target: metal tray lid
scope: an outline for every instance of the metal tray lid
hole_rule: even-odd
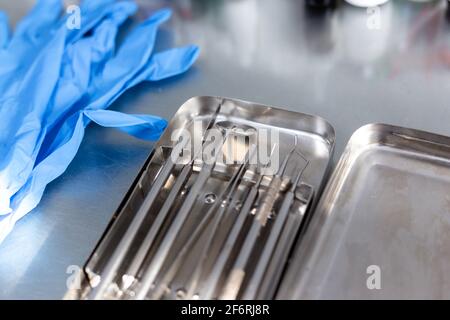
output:
[[[426,132],[382,124],[370,124],[359,129],[353,134],[322,195],[310,224],[295,251],[294,257],[278,294],[280,299],[389,299],[393,298],[410,299],[423,298],[450,299],[450,138]]]

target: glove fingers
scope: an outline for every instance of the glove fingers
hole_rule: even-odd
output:
[[[148,141],[157,141],[160,137],[164,131],[167,126],[167,121],[163,119],[160,119],[156,122],[148,123],[143,125],[139,125],[124,127],[119,127],[118,129],[123,132],[136,138]]]
[[[199,56],[199,48],[195,46],[188,46],[186,47],[171,49],[153,55],[143,70],[132,79],[126,83],[124,85],[119,91],[114,92],[114,95],[110,96],[109,104],[116,100],[123,92],[144,81],[157,81],[183,73],[189,69]]]
[[[155,116],[145,115],[134,115],[124,114],[119,112],[106,110],[87,110],[83,113],[90,119],[101,126],[117,128],[120,130],[138,138],[153,141],[158,139],[167,126],[167,120]]]
[[[91,87],[96,90],[91,90],[88,94],[89,100],[87,109],[103,109],[114,101],[119,93],[124,91],[128,84],[139,72],[145,65],[153,52],[158,26],[170,17],[171,11],[164,9],[157,12],[148,19],[133,30],[119,49],[117,54],[111,60],[107,62],[101,74],[96,75],[96,83]]]
[[[120,2],[121,6],[115,6],[117,12],[113,11],[111,15],[107,17],[93,30],[93,34],[67,46],[62,64],[62,71],[58,85],[53,109],[57,109],[66,108],[74,103],[82,94],[86,92],[93,75],[112,55],[114,51],[116,38],[118,29],[128,16],[134,13],[136,9],[136,5],[131,2]],[[116,13],[121,17],[117,18]]]
[[[129,10],[125,4],[123,8],[117,3],[115,3],[115,0],[103,0],[89,1],[87,0],[82,2],[80,9],[81,21],[80,29],[75,29],[69,30],[67,38],[67,43],[73,43],[79,40],[88,32],[94,28],[107,16],[115,13],[119,14],[118,12],[124,10],[124,14]]]
[[[62,0],[39,0],[29,14],[18,23],[12,41],[23,41],[25,37],[28,40],[34,40],[50,30],[54,30],[57,25],[62,9]]]
[[[128,14],[130,10],[135,10],[134,6],[128,0],[124,3],[116,3],[112,0],[83,1],[82,5],[80,9],[81,21],[80,28],[69,29],[66,24],[67,20],[70,16],[64,15],[60,20],[62,4],[62,0],[40,0],[33,9],[18,25],[7,48],[7,52],[0,52],[0,75],[9,75],[0,80],[1,84],[13,81],[10,74],[20,74],[20,68],[28,68],[34,61],[34,57],[33,53],[47,46],[49,41],[57,29],[65,28],[67,32],[66,44],[68,45],[79,40],[89,31],[93,28],[108,15],[114,15],[115,19],[121,19],[121,16]]]
[[[152,14],[144,23],[145,24],[160,24],[167,21],[171,17],[172,13],[173,12],[169,9],[160,9]]]
[[[137,10],[137,5],[133,2],[124,1],[115,4],[113,11],[102,22],[94,31],[94,35],[91,41],[93,55],[92,58],[92,62],[98,64],[105,61],[108,58],[110,58],[115,48],[115,42],[119,27],[124,23],[126,19],[133,15]]]
[[[186,47],[170,49],[166,51],[155,54],[150,60],[146,71],[145,80],[152,81],[157,81],[186,72],[193,64],[199,56],[199,48],[196,46],[188,46]]]
[[[159,25],[166,21],[170,17],[171,11],[165,9],[157,12],[133,30],[131,32],[126,38],[124,42],[119,49],[116,56],[111,60],[109,64],[105,66],[104,75],[109,79],[114,82],[118,79],[123,79],[124,76],[128,79],[134,75],[129,73],[130,69],[138,71],[145,63],[151,55],[153,51]]]
[[[122,2],[114,3],[112,12],[109,16],[115,23],[116,25],[120,25],[130,16],[135,14],[138,8],[138,7],[135,2],[129,1],[120,1]]]
[[[139,138],[157,140],[166,128],[168,122],[158,117],[147,115],[125,115],[118,112],[104,110],[125,90],[144,80],[156,81],[185,72],[198,57],[198,48],[194,46],[169,50],[153,54],[159,24],[170,18],[171,10],[160,10],[129,33],[114,57],[115,42],[119,26],[136,10],[136,5],[130,1],[118,2],[110,0],[83,1],[81,5],[81,29],[71,29],[66,26],[66,15],[61,20],[55,10],[55,5],[61,5],[61,0],[41,0],[27,17],[22,20],[8,45],[8,24],[0,19],[0,81],[5,92],[13,93],[12,87],[18,90],[15,94],[2,96],[4,101],[13,98],[17,100],[16,107],[0,105],[0,117],[4,123],[9,123],[6,129],[9,133],[5,135],[0,134],[0,150],[5,145],[1,139],[12,134],[6,142],[10,145],[5,151],[4,163],[0,158],[0,193],[7,198],[0,197],[0,213],[6,214],[0,218],[0,242],[12,229],[16,221],[33,209],[39,202],[47,185],[63,173],[76,155],[84,135],[85,128],[91,120],[105,127],[113,127]],[[15,179],[1,179],[3,173]],[[55,36],[62,42],[55,44]],[[2,109],[11,111],[2,114]],[[15,151],[13,157],[7,156]]]
[[[94,0],[96,1],[88,0],[84,0],[82,1],[81,2],[81,10],[87,12],[89,12],[97,10],[100,8],[110,6],[114,4],[115,0]]]
[[[84,93],[86,93],[93,78],[113,54],[115,47],[115,42],[119,27],[129,16],[135,13],[137,7],[134,2],[125,1],[123,2],[115,3],[113,10],[94,30],[92,35],[81,39],[68,47],[66,51],[63,63],[62,72],[58,85],[55,91],[55,95],[49,107],[48,122],[50,136],[54,136],[53,129],[58,127],[64,119],[66,115],[79,111],[74,105],[76,101],[80,99]]]

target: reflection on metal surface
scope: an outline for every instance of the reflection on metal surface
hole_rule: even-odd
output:
[[[367,13],[365,9],[353,8],[341,12],[342,16],[340,17],[341,25],[341,39],[343,43],[345,55],[354,63],[362,66],[365,77],[369,78],[374,76],[374,70],[381,59],[385,57],[387,49],[390,44],[391,30],[392,9],[391,2],[379,8],[379,12],[374,12],[372,15]],[[360,32],[355,32],[356,29]],[[378,20],[373,22],[371,20]]]

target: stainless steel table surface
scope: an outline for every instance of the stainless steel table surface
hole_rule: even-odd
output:
[[[201,47],[201,55],[195,66],[185,75],[161,82],[141,85],[126,93],[111,109],[134,113],[151,113],[170,119],[185,100],[195,95],[215,95],[239,98],[321,116],[328,120],[336,129],[337,142],[335,158],[339,156],[352,132],[366,123],[381,122],[426,130],[450,136],[450,23],[446,18],[446,1],[438,1],[422,4],[402,0],[394,1],[380,7],[381,11],[368,11],[342,3],[336,10],[323,14],[314,14],[305,8],[302,0],[219,0],[141,1],[140,17],[160,6],[167,5],[174,8],[175,16],[160,30],[158,48],[194,43]],[[0,298],[59,299],[65,294],[68,266],[83,265],[151,150],[153,144],[134,139],[116,131],[92,126],[88,130],[78,154],[66,173],[49,186],[40,205],[17,224],[15,229],[0,246]],[[18,1],[0,0],[0,7],[11,15],[13,23],[26,13],[34,1]]]

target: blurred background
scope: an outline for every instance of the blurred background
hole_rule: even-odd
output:
[[[120,98],[110,109],[134,113],[150,113],[170,119],[185,100],[193,96],[208,95],[238,98],[323,117],[335,127],[337,140],[334,160],[339,157],[352,132],[368,123],[380,122],[450,135],[450,17],[447,0],[442,1],[374,0],[352,0],[353,5],[344,1],[322,0],[139,0],[140,10],[128,27],[162,7],[172,7],[175,16],[164,25],[158,36],[158,49],[192,43],[201,46],[201,55],[194,67],[185,75],[156,83],[139,85]],[[0,247],[0,298],[60,299],[66,291],[66,282],[73,272],[72,266],[82,266],[91,252],[152,149],[152,143],[140,141],[112,130],[91,125],[78,154],[65,174],[49,186],[39,207],[21,221]],[[35,4],[32,0],[0,1],[0,9],[6,11],[13,25]],[[67,6],[77,1],[66,1]]]

